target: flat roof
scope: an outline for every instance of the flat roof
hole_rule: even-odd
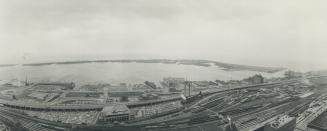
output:
[[[0,98],[0,103],[6,106],[13,106],[23,108],[32,108],[37,109],[52,110],[50,109],[59,110],[70,110],[87,109],[101,109],[105,106],[103,105],[53,105],[37,103],[27,103],[14,101],[10,101],[2,100]]]
[[[309,123],[308,127],[316,129],[321,129],[319,130],[323,129],[327,129],[327,111],[325,111],[315,119],[310,123]]]
[[[107,116],[119,115],[124,114],[129,114],[130,112],[129,107],[128,109],[127,105],[121,104],[114,104],[116,105],[111,105],[105,106],[101,112],[105,114]]]
[[[48,93],[34,92],[30,94],[27,96],[39,99],[44,99],[48,94]]]

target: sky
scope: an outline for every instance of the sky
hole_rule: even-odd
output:
[[[327,27],[326,0],[27,0],[0,0],[0,64],[42,62],[73,60],[114,59],[147,59],[156,58],[179,59],[205,59],[240,64],[267,66],[286,67],[300,69],[327,69],[327,62],[324,58],[327,54],[327,40],[326,33]]]

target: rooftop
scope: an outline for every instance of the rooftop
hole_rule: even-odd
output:
[[[118,115],[125,114],[129,114],[130,112],[130,111],[126,105],[122,104],[115,104],[117,105],[113,105],[105,106],[101,112],[105,114],[107,116]]]
[[[34,92],[30,94],[27,96],[32,97],[38,99],[43,99],[49,95],[46,93],[36,92]]]
[[[309,127],[316,129],[325,129],[323,130],[327,129],[327,111],[324,112],[310,123],[308,126]]]

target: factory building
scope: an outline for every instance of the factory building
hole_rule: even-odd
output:
[[[163,78],[162,84],[167,87],[177,87],[184,84],[185,80],[184,78],[172,77],[165,77],[167,78]]]
[[[62,90],[71,90],[75,87],[75,83],[71,82],[72,83],[38,83],[34,86],[39,86],[48,87],[48,86],[60,88]]]
[[[256,74],[258,75],[255,75],[251,77],[250,77],[243,80],[251,84],[260,84],[264,82],[264,77],[260,74]]]
[[[101,112],[100,117],[100,121],[106,123],[110,123],[119,122],[128,121],[130,118],[130,112],[129,108],[125,105],[121,104],[119,104],[115,105],[105,106]]]
[[[28,96],[37,100],[39,100],[43,101],[48,97],[48,93],[35,92],[28,95]]]

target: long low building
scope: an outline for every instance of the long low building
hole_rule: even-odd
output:
[[[327,111],[326,111],[323,113],[315,119],[310,123],[309,124],[308,126],[309,130],[315,129],[312,131],[317,130],[322,131],[326,131],[327,129]]]
[[[86,91],[70,91],[72,92],[68,92],[65,96],[66,97],[100,97],[100,95],[104,95],[104,93],[102,92]],[[132,96],[140,96],[145,92],[141,91],[108,91],[108,96],[111,97],[115,97]]]
[[[27,104],[18,102],[10,102],[8,101],[1,104],[4,106],[19,109],[28,110],[43,111],[41,110],[54,111],[84,111],[97,110],[101,111],[104,106],[105,105],[57,105],[39,104],[30,104],[32,103]]]
[[[128,121],[130,118],[130,112],[129,108],[125,105],[121,104],[117,104],[115,105],[105,106],[101,112],[99,118],[101,118],[97,121],[101,121],[105,123],[112,123],[117,122]]]
[[[2,104],[4,106],[18,109],[29,110],[35,110],[39,111],[43,110],[54,111],[81,111],[96,110],[100,111],[107,105],[103,104],[96,104],[92,105],[88,104],[88,105],[79,104],[73,105],[75,104],[59,105],[40,104],[38,104],[28,103],[28,104],[20,102],[16,102],[3,100],[0,99],[0,104]],[[127,106],[128,108],[143,107],[141,106],[154,105],[169,102],[179,100],[182,98],[169,98],[171,99],[154,100],[141,102],[135,103],[128,103]]]

